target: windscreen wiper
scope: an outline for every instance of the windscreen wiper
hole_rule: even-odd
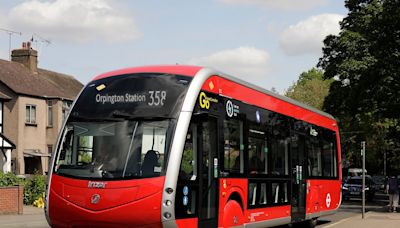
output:
[[[131,150],[135,136],[137,128],[138,128],[138,122],[136,122],[135,127],[132,134],[131,141],[129,146],[127,155],[123,171],[122,177],[123,177],[125,176],[126,168],[127,170],[128,160],[130,156]]]

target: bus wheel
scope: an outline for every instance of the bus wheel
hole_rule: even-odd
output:
[[[317,219],[318,218],[312,218],[312,219],[305,221],[306,225],[306,227],[312,228],[316,227],[318,222]]]
[[[233,200],[229,200],[225,206],[224,208],[223,221],[223,227],[227,227],[238,226],[242,225],[244,222],[244,217],[242,209],[240,205],[237,201]]]

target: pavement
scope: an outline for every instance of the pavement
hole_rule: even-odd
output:
[[[361,213],[357,215],[341,220],[331,224],[327,224],[324,228],[360,228],[358,227],[367,228],[400,228],[400,212],[395,213],[389,212],[380,212],[370,211],[366,213],[363,220]]]
[[[49,228],[44,214],[44,210],[43,208],[39,208],[32,206],[24,206],[22,215],[0,215],[0,227],[3,228],[29,228]]]
[[[360,228],[358,227],[367,228],[400,228],[400,212],[394,213],[390,212],[386,212],[382,211],[368,211],[363,220],[361,213],[332,223],[326,223],[321,227],[326,228]],[[23,228],[27,227],[32,228],[49,228],[45,218],[43,209],[38,208],[31,206],[24,206],[24,210],[22,215],[0,215],[0,228]],[[316,226],[320,227],[321,225]]]

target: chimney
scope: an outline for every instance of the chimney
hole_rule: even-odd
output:
[[[31,44],[30,42],[23,42],[22,44],[22,48],[20,49],[16,49],[12,50],[11,59],[11,61],[22,63],[24,65],[33,73],[37,73],[37,63],[38,63],[37,59],[38,53],[36,50],[32,49]]]

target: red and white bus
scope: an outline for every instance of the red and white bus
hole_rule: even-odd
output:
[[[99,75],[86,85],[74,103],[60,134],[49,174],[45,211],[48,222],[53,227],[227,227],[236,226],[265,227],[302,222],[312,226],[318,217],[334,213],[341,203],[340,143],[337,123],[331,115],[320,111],[220,72],[203,67],[174,65],[139,67],[119,70]]]

